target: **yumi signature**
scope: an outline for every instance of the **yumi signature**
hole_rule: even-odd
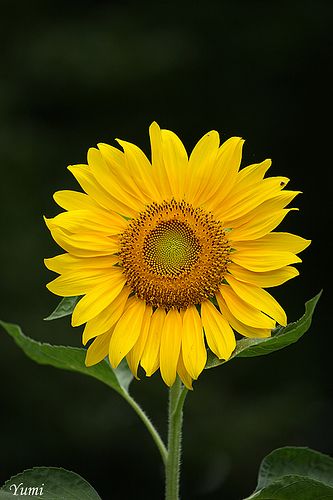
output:
[[[34,486],[30,487],[26,486],[25,487],[23,483],[21,483],[17,485],[14,483],[9,486],[9,490],[13,493],[13,496],[42,496],[43,494],[43,490],[44,484],[43,482],[41,486]]]

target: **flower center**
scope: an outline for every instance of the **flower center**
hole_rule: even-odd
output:
[[[164,276],[177,276],[184,272],[189,271],[198,258],[201,247],[198,239],[190,227],[184,222],[176,220],[167,220],[159,223],[156,227],[148,233],[145,239],[143,249],[144,260],[152,272]]]
[[[120,254],[122,266],[127,279],[127,284],[138,297],[155,307],[175,308],[185,308],[193,304],[199,304],[205,299],[213,296],[222,282],[229,261],[230,245],[227,239],[221,222],[215,220],[212,215],[199,208],[194,208],[186,201],[176,202],[174,199],[168,202],[150,204],[136,219],[132,219],[127,228],[121,236],[120,243],[121,247]]]

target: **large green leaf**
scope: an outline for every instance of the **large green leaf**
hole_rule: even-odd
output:
[[[0,490],[0,500],[13,500],[13,494],[8,492]]]
[[[134,379],[125,359],[120,364],[114,371],[106,358],[96,365],[87,368],[84,363],[86,350],[81,348],[68,347],[62,346],[55,346],[45,343],[38,342],[24,335],[19,326],[14,324],[6,323],[0,320],[0,324],[13,339],[18,346],[24,351],[26,355],[36,362],[43,365],[49,365],[58,368],[78,372],[95,378],[101,381],[119,393],[130,405],[144,424],[151,435],[161,454],[164,463],[166,460],[167,451],[158,433],[145,413],[140,406],[131,396],[128,391],[131,381]]]
[[[275,450],[263,459],[259,470],[258,483],[255,492],[245,500],[333,500],[333,459],[328,456],[307,448],[290,447],[286,447]]]
[[[52,313],[44,319],[47,321],[58,319],[69,315],[72,314],[73,311],[77,303],[80,298],[79,296],[74,296],[70,297],[64,297]]]
[[[237,357],[254,357],[269,354],[288,346],[293,343],[297,342],[309,328],[311,324],[313,314],[317,303],[322,293],[320,292],[305,304],[305,314],[298,320],[289,324],[285,327],[278,327],[269,338],[245,338],[238,341],[235,350],[227,362]],[[213,353],[209,352],[207,363],[205,368],[212,368],[226,362],[227,361],[218,359]]]
[[[103,382],[121,394],[128,391],[129,384],[133,378],[129,370],[125,361],[114,371],[106,359],[95,365],[87,368],[84,363],[86,350],[82,348],[77,348],[65,346],[56,346],[45,343],[38,342],[24,335],[19,326],[14,324],[6,323],[0,320],[0,324],[13,339],[18,346],[24,351],[26,355],[36,362],[43,365],[50,365],[57,368],[78,372],[95,378]]]
[[[4,484],[0,490],[0,500],[6,500],[9,498],[41,498],[45,500],[101,500],[101,498],[90,484],[79,475],[61,468],[49,467],[36,467],[24,471],[12,477]]]

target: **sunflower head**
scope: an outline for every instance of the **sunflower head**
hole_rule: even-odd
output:
[[[243,140],[234,136],[220,145],[218,132],[208,132],[197,144],[189,157],[180,139],[172,131],[162,130],[154,123],[150,126],[151,162],[135,144],[117,140],[124,151],[102,143],[88,151],[88,164],[68,167],[84,191],[58,191],[54,199],[65,211],[46,222],[55,240],[66,252],[45,261],[46,266],[60,275],[46,286],[59,296],[82,296],[73,311],[72,326],[84,325],[83,344],[89,343],[86,359],[87,366],[98,363],[107,355],[115,368],[125,356],[135,377],[140,365],[149,376],[159,369],[166,384],[170,386],[174,383],[177,373],[188,388],[205,367],[208,348],[220,359],[228,359],[236,346],[235,333],[248,337],[268,337],[277,323],[285,325],[287,321],[285,311],[265,289],[279,285],[299,274],[292,265],[301,261],[297,254],[309,245],[310,241],[289,233],[274,231],[291,208],[285,208],[299,192],[284,189],[288,181],[285,177],[264,177],[271,163],[269,159],[240,169]]]

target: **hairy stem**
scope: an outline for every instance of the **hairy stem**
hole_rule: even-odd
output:
[[[182,432],[183,410],[183,406],[187,392],[187,389],[182,384],[178,377],[174,384],[169,391],[169,404],[168,439],[168,451],[167,460],[165,468],[166,474],[166,485],[165,500],[179,500],[179,495],[180,462],[181,456],[181,440]]]

